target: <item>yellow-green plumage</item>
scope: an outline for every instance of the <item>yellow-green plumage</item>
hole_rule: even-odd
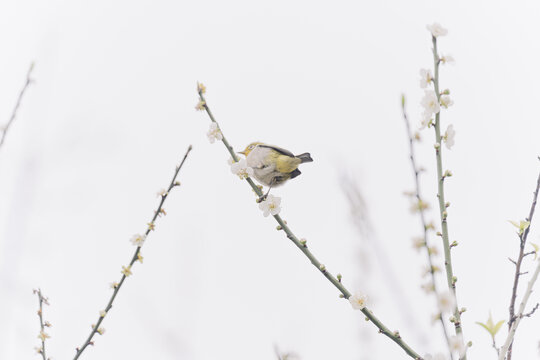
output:
[[[274,153],[269,157],[275,157],[276,169],[278,172],[283,173],[290,173],[298,168],[299,164],[301,163],[301,159],[295,157],[291,157],[284,155],[278,154]]]

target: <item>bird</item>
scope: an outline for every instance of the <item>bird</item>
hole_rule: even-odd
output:
[[[246,158],[247,165],[253,169],[253,174],[259,183],[270,187],[264,197],[265,199],[272,188],[282,185],[287,181],[300,175],[301,171],[297,168],[300,164],[313,161],[309,153],[304,153],[296,155],[285,149],[272,145],[267,144],[260,142],[252,142],[242,151],[237,153],[244,155]]]

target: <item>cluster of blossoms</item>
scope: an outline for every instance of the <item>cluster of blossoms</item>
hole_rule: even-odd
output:
[[[441,107],[446,109],[453,105],[453,101],[448,94],[450,94],[449,90],[445,90],[441,93],[437,94],[434,89],[430,89],[430,85],[436,81],[430,69],[420,69],[420,87],[425,90],[424,96],[421,101],[421,104],[424,110],[421,119],[421,129],[431,126],[433,120],[433,116],[439,113],[441,109]],[[455,132],[452,125],[449,125],[443,137],[446,146],[449,150],[455,144]],[[427,26],[427,28],[435,39],[436,38],[447,35],[447,30],[443,28],[440,24],[436,23]],[[454,62],[454,58],[450,55],[445,55],[441,56],[437,55],[438,59],[438,63],[449,64]]]
[[[223,137],[222,133],[217,124],[218,123],[213,122],[210,125],[208,133],[207,131],[207,136],[211,144],[215,142],[215,140],[221,141],[223,138]]]

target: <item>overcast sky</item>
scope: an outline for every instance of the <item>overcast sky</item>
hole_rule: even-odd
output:
[[[540,164],[540,122],[537,114],[540,44],[539,1],[189,1],[53,1],[3,0],[0,5],[0,124],[7,122],[31,60],[36,62],[31,85],[0,153],[0,359],[32,359],[38,340],[37,300],[31,289],[40,287],[51,300],[44,317],[53,324],[47,344],[49,357],[71,359],[110,298],[109,283],[119,279],[134,250],[129,237],[144,231],[159,201],[155,193],[166,186],[189,144],[194,148],[179,177],[182,186],[173,190],[165,205],[168,216],[159,219],[143,249],[144,264],[136,264],[103,325],[107,331],[83,354],[83,359],[275,359],[274,348],[297,353],[302,360],[407,359],[407,355],[356,312],[276,227],[274,219],[262,217],[249,186],[230,173],[225,146],[207,141],[208,116],[195,110],[197,80],[207,85],[207,100],[229,141],[238,151],[252,141],[265,141],[298,153],[310,152],[315,162],[302,165],[302,175],[271,193],[282,198],[282,215],[298,237],[307,239],[312,251],[332,273],[342,273],[347,288],[369,293],[372,311],[392,330],[396,329],[421,354],[445,350],[439,325],[431,322],[436,302],[420,289],[426,256],[410,246],[422,228],[402,193],[413,189],[405,129],[400,110],[400,95],[406,93],[408,113],[416,129],[421,119],[419,69],[432,66],[431,39],[425,25],[439,21],[449,32],[439,42],[440,53],[453,55],[456,64],[441,68],[441,88],[450,89],[455,105],[442,113],[443,128],[452,123],[457,132],[455,147],[445,153],[445,166],[455,174],[447,183],[450,238],[461,244],[452,252],[460,305],[469,309],[463,316],[464,338],[473,342],[469,359],[496,358],[488,334],[474,322],[487,320],[490,310],[496,321],[507,317],[514,268],[507,258],[518,253],[516,230],[506,221],[527,217]],[[354,225],[341,184],[343,175],[353,179],[365,198],[372,231],[361,234]],[[422,176],[422,191],[436,210],[436,182],[432,132],[424,129],[417,159],[427,170]],[[538,358],[540,313],[520,324],[514,350],[514,360]],[[538,221],[534,220],[529,240],[539,243]],[[504,328],[497,339],[501,344],[507,333]],[[540,302],[537,290],[529,303]],[[534,269],[530,257],[524,270]]]

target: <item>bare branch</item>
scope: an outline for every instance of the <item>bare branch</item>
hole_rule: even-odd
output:
[[[0,130],[2,133],[0,139],[0,149],[5,141],[5,138],[9,129],[13,123],[15,119],[23,97],[29,85],[32,83],[31,74],[34,67],[34,63],[32,62],[28,70],[25,83],[19,94],[18,98],[9,120],[5,126]]]
[[[522,262],[525,256],[524,250],[529,232],[530,232],[530,223],[529,226],[519,235],[520,243],[519,255],[515,264],[516,265],[511,297],[509,308],[509,317],[508,326],[509,330],[512,329],[512,324],[516,321],[515,306],[517,294],[517,290],[520,276],[522,275],[521,268]],[[533,218],[537,202],[538,195],[540,188],[540,173],[539,173],[536,184],[536,188],[533,194],[533,199],[527,219],[527,221],[531,222]],[[512,343],[508,346],[507,360],[511,360],[512,356]],[[503,357],[506,354],[502,354]]]

